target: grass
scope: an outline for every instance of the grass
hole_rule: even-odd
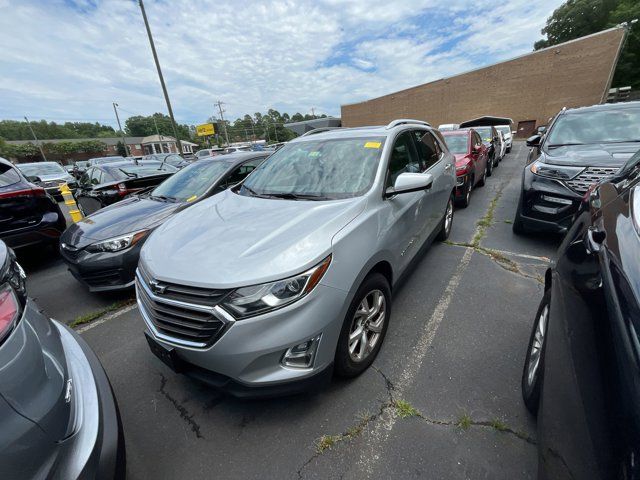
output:
[[[468,430],[471,426],[473,422],[471,418],[467,413],[462,413],[464,414],[461,414],[456,423],[456,425],[460,428],[464,430]]]
[[[343,440],[343,435],[322,435],[316,443],[316,453],[321,454],[325,451],[332,448],[334,445]]]
[[[495,418],[490,421],[490,426],[498,431],[503,432],[509,430],[509,427],[503,422],[499,419]]]
[[[486,229],[493,223],[495,210],[499,199],[501,195],[499,192],[490,203],[489,208],[486,213],[477,223],[478,229],[471,242],[471,245],[475,247],[479,246],[480,240],[484,237]]]
[[[420,412],[409,403],[403,400],[396,400],[394,403],[394,407],[401,418],[405,418],[409,417],[420,416]]]
[[[513,221],[509,220],[504,220],[502,221],[506,224],[513,224]]]
[[[88,323],[101,317],[106,314],[132,304],[136,301],[133,299],[128,299],[121,301],[115,302],[100,310],[81,315],[77,317],[71,322],[70,321],[69,326],[73,328],[80,325]]]

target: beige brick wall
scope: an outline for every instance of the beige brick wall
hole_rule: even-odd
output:
[[[519,121],[534,120],[540,125],[546,124],[548,118],[554,115],[563,107],[574,107],[600,103],[610,84],[610,76],[615,64],[624,34],[623,28],[616,28],[470,72],[421,85],[360,103],[341,106],[342,125],[346,127],[385,124],[396,118],[411,118],[425,120],[435,126],[445,123],[456,123],[483,115],[505,116],[513,119],[515,128]]]

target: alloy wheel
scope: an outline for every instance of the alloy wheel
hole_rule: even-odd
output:
[[[453,214],[453,203],[451,199],[450,199],[447,205],[447,209],[445,215],[445,221],[444,228],[446,236],[448,236],[450,232],[452,224]]]
[[[375,348],[380,338],[386,320],[387,312],[385,296],[381,290],[375,289],[366,294],[362,299],[355,312],[349,333],[348,347],[350,358],[356,362],[361,362],[366,359]]]
[[[547,303],[544,307],[537,320],[535,333],[530,348],[529,363],[527,367],[527,381],[530,386],[534,385],[535,382],[538,375],[547,326],[549,313],[549,306]]]

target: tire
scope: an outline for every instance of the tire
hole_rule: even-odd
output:
[[[486,182],[487,174],[487,169],[486,165],[482,176],[480,179],[477,184],[478,187],[481,187],[485,186]]]
[[[472,188],[473,183],[473,179],[469,179],[469,180],[465,186],[463,198],[456,201],[456,206],[460,207],[461,208],[467,208],[470,203],[470,196]]]
[[[522,202],[522,194],[519,199],[517,208],[516,212],[512,226],[512,230],[514,234],[519,235],[523,235],[527,233],[522,218],[521,214]]]
[[[455,196],[451,195],[446,208],[445,213],[441,222],[440,230],[436,238],[440,241],[444,241],[448,239],[451,229],[453,220],[453,216],[454,208],[453,210],[454,201],[454,197]]]
[[[487,168],[486,166],[487,172],[487,177],[491,177],[493,172],[494,160],[493,156],[490,156],[490,157],[487,162]]]
[[[538,308],[530,337],[522,375],[521,386],[524,403],[530,413],[536,416],[539,408],[541,390],[544,377],[544,358],[546,347],[550,306],[551,291],[547,290],[544,295]]]
[[[509,147],[507,147],[506,152],[507,154],[511,152],[512,148],[511,146]]]
[[[371,273],[364,280],[358,289],[346,314],[338,341],[334,362],[334,371],[338,376],[351,378],[360,374],[368,368],[377,356],[385,337],[391,313],[391,290],[387,280],[381,273]],[[360,328],[358,322],[362,323],[364,315],[358,314],[362,303],[366,301],[368,306],[374,306],[372,302],[374,298],[383,298],[383,316],[379,332],[365,331],[369,327],[376,326],[367,318],[367,326],[363,330],[368,342],[373,341],[373,335],[377,334],[374,345],[370,348],[366,343],[361,360],[356,358],[360,352],[360,348],[363,344],[362,336],[357,336],[352,343],[354,351],[350,352],[349,338],[352,332]]]

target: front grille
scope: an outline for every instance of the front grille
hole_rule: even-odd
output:
[[[121,283],[121,276],[122,270],[117,268],[115,269],[107,269],[96,272],[89,273],[81,272],[79,274],[84,281],[90,286],[95,287],[102,287],[118,285]]]
[[[617,172],[620,169],[616,167],[589,167],[572,180],[566,181],[566,183],[572,190],[581,195],[587,192],[590,186],[601,181],[611,176]]]
[[[139,265],[136,282],[138,301],[145,319],[156,335],[163,339],[176,343],[196,347],[203,347],[210,346],[223,334],[229,322],[214,306],[230,292],[226,290],[212,290],[201,288],[156,281]]]

